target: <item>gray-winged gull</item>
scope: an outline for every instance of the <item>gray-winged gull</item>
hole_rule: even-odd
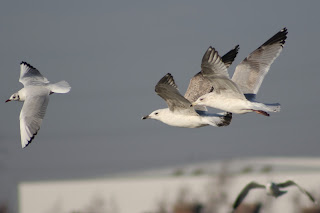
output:
[[[68,93],[71,88],[66,81],[61,81],[54,84],[50,84],[48,80],[35,68],[29,64],[25,62],[21,62],[20,67],[20,77],[19,81],[24,85],[24,88],[13,94],[6,102],[13,101],[20,101],[24,102],[20,115],[20,124],[21,144],[23,148],[29,145],[32,141],[39,130],[43,119],[44,118],[49,99],[49,95],[53,93]]]
[[[278,57],[283,48],[283,46],[287,37],[287,29],[284,28],[254,51],[238,65],[231,80],[230,78],[227,69],[217,51],[210,46],[202,58],[201,71],[204,77],[210,80],[213,88],[212,91],[198,98],[192,105],[203,105],[234,113],[241,114],[251,112],[255,112],[262,115],[269,116],[268,112],[276,112],[280,111],[280,104],[266,104],[255,102],[255,96],[257,93],[265,76],[274,60]]]
[[[155,87],[155,90],[158,95],[166,101],[168,108],[160,109],[154,111],[148,115],[143,117],[142,119],[155,119],[172,126],[190,128],[196,128],[209,125],[214,126],[224,126],[229,125],[232,117],[230,113],[227,113],[223,115],[213,114],[200,114],[191,106],[191,102],[181,95],[179,92],[172,76],[169,72],[159,81]]]
[[[277,183],[271,182],[265,185],[263,185],[253,181],[246,185],[239,194],[233,204],[233,208],[234,210],[239,206],[251,189],[260,188],[265,189],[267,194],[268,195],[273,196],[276,198],[288,192],[286,191],[282,191],[281,188],[285,188],[291,186],[295,186],[310,199],[313,203],[317,203],[313,196],[307,191],[291,180],[281,183]]]

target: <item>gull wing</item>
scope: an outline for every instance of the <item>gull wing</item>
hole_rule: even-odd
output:
[[[213,89],[212,91],[218,93],[218,94],[223,93],[228,96],[231,97],[240,98],[244,99],[245,98],[243,94],[236,84],[230,79],[227,71],[227,67],[223,62],[217,51],[213,48],[209,47],[203,57],[201,67],[202,68],[201,72],[205,78],[207,78],[211,81]]]
[[[187,90],[184,96],[187,99],[192,103],[193,102],[203,95],[210,92],[212,88],[212,84],[210,80],[207,78],[203,77],[202,72],[200,72],[191,78],[191,79]],[[235,48],[226,53],[221,59],[227,68],[231,65],[235,58],[238,53],[239,48],[238,44]],[[207,111],[206,107],[204,106],[195,106],[195,110]]]
[[[277,33],[258,48],[250,54],[237,66],[233,75],[232,79],[239,87],[244,94],[252,94],[254,98],[256,94],[257,94],[266,74],[267,74],[269,70],[271,65],[277,57],[278,57],[282,50],[288,33],[286,28],[284,28]]]
[[[292,180],[288,180],[288,181],[282,183],[278,183],[277,185],[279,188],[283,188],[291,186],[295,186],[298,187],[299,190],[306,195],[307,195],[312,202],[316,203],[316,201],[312,195],[310,193],[300,186],[293,181]]]
[[[194,109],[191,105],[191,102],[189,101],[180,94],[178,90],[174,80],[171,74],[169,73],[168,73],[161,79],[160,80],[155,87],[155,90],[158,95],[165,100],[168,106],[171,111],[183,111],[189,114],[191,114],[198,115]]]
[[[201,71],[204,76],[223,76],[229,78],[229,73],[228,75],[227,67],[222,60],[218,53],[214,48],[210,46],[207,50],[202,59],[201,67]]]
[[[229,68],[229,67],[233,62],[238,53],[239,49],[239,45],[236,45],[233,49],[228,52],[223,56],[221,58],[227,68]]]
[[[205,94],[209,93],[212,87],[212,85],[211,81],[207,78],[203,77],[202,73],[200,72],[190,79],[190,82],[187,90],[184,96],[184,97],[192,103],[198,99],[200,97]],[[203,111],[207,111],[206,107],[204,106],[200,106],[196,105],[195,108],[197,110]]]
[[[250,190],[256,188],[265,188],[265,186],[257,183],[253,181],[254,182],[251,182],[244,187],[236,199],[233,205],[233,209],[235,210],[241,203],[247,195]]]
[[[39,130],[43,119],[45,115],[46,110],[49,100],[48,94],[44,95],[34,96],[28,96],[24,102],[20,115],[20,126],[21,142],[22,148],[23,148],[29,145],[32,141]]]
[[[19,82],[21,82],[24,86],[33,85],[42,85],[47,84],[50,82],[43,76],[42,76],[40,72],[35,68],[29,64],[25,62],[21,62],[20,65],[20,75]]]

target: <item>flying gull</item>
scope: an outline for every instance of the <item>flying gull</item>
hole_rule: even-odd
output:
[[[153,119],[158,120],[164,123],[172,126],[190,128],[196,128],[209,125],[214,126],[225,126],[230,124],[232,117],[230,113],[224,113],[223,115],[198,113],[191,105],[191,102],[181,95],[177,88],[177,86],[171,74],[169,73],[162,77],[155,87],[155,90],[158,95],[166,101],[168,108],[160,109],[154,111],[146,116],[142,117],[142,119]]]
[[[212,91],[198,98],[192,105],[203,105],[219,109],[225,111],[240,114],[251,112],[255,112],[262,115],[269,116],[268,112],[280,112],[280,104],[264,104],[255,101],[255,97],[265,76],[274,60],[278,57],[283,48],[283,46],[287,37],[287,29],[285,27],[254,51],[237,66],[232,79],[230,79],[227,68],[216,50],[210,46],[204,55],[202,60],[201,69],[203,76],[211,81],[212,87]]]
[[[6,102],[13,101],[20,101],[24,102],[20,115],[20,124],[21,144],[23,148],[29,145],[32,141],[39,130],[43,119],[44,118],[49,99],[49,95],[55,93],[68,93],[71,88],[66,81],[61,81],[52,85],[37,69],[33,67],[29,64],[25,62],[21,62],[20,67],[20,77],[19,81],[24,85],[24,88],[13,94]]]
[[[281,183],[277,183],[271,182],[265,185],[260,184],[253,181],[246,185],[242,190],[236,199],[233,205],[233,210],[236,210],[237,208],[245,198],[251,189],[258,188],[260,188],[265,189],[267,194],[276,198],[288,192],[286,191],[282,191],[281,188],[285,188],[291,186],[295,186],[310,199],[313,203],[317,204],[317,203],[313,196],[307,191],[291,180]]]

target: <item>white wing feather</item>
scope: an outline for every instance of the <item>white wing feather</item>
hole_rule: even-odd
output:
[[[28,97],[24,102],[20,115],[20,126],[21,142],[22,148],[23,148],[30,144],[39,130],[43,119],[45,115],[46,110],[49,100],[48,94],[45,95]]]

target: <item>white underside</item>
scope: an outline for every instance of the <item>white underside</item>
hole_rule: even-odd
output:
[[[168,125],[172,126],[188,128],[197,128],[208,125],[217,126],[217,124],[221,122],[221,117],[215,116],[210,116],[190,115],[186,114],[177,112],[174,113],[167,108],[161,110],[161,116],[153,116],[150,118],[158,120]]]
[[[166,124],[173,126],[179,127],[190,128],[196,128],[208,125],[208,123],[203,121],[202,117],[198,116],[188,116],[180,114],[177,114],[171,113],[171,115],[168,115],[164,117],[162,117],[160,121],[161,121]]]
[[[237,114],[242,114],[254,111],[255,110],[260,110],[270,112],[276,112],[280,111],[280,105],[278,104],[274,104],[274,106],[268,106],[262,103],[255,102],[251,102],[246,99],[234,98],[225,97],[221,95],[213,94],[213,93],[209,96],[205,98],[208,99],[204,104],[203,102],[204,105],[210,107]]]

